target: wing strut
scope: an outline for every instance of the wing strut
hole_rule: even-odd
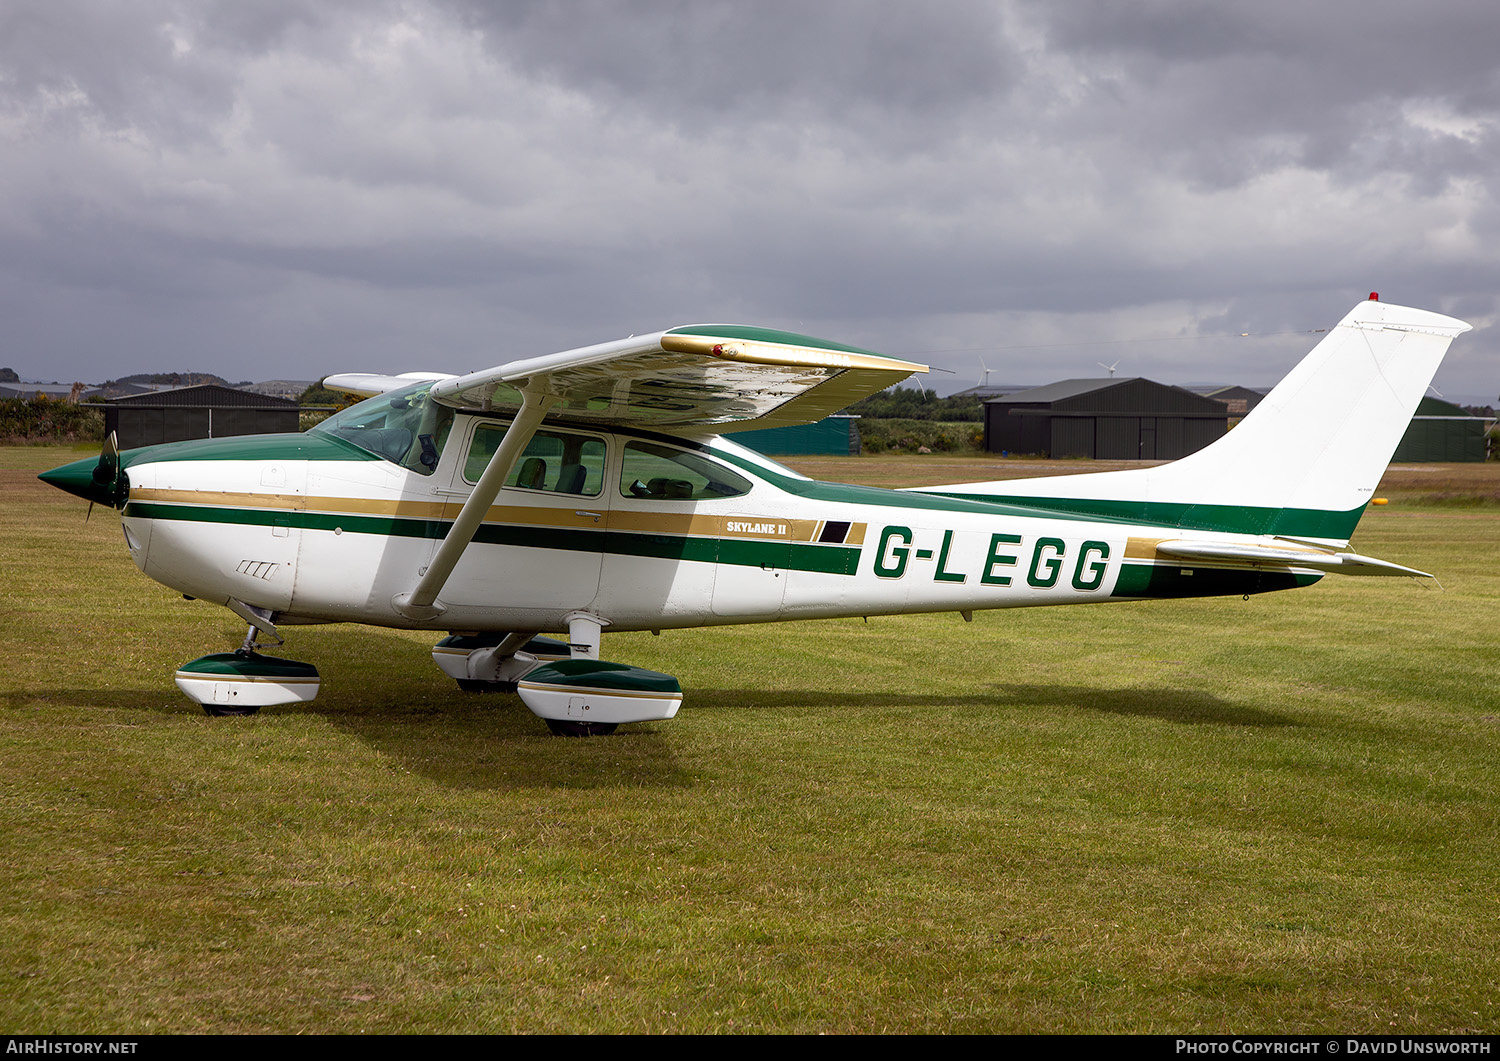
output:
[[[522,388],[523,403],[482,475],[413,591],[398,594],[391,600],[396,610],[411,619],[428,620],[439,616],[447,609],[436,600],[461,556],[473,538],[514,464],[529,442],[549,409],[560,399],[545,391]]]

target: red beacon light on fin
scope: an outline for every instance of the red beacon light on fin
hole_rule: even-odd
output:
[[[1378,292],[1372,291],[1369,296],[1369,301],[1378,301],[1379,299]]]

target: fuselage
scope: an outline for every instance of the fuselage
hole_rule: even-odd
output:
[[[590,429],[567,423],[547,423],[537,432],[439,596],[445,611],[430,621],[413,621],[392,604],[418,580],[503,435],[505,421],[459,412],[432,445],[389,446],[368,431],[355,443],[334,433],[240,437],[179,443],[122,454],[130,488],[121,513],[131,556],[148,576],[186,595],[220,602],[234,598],[291,622],[350,621],[386,626],[461,631],[565,631],[568,614],[585,610],[624,630],[935,611],[958,611],[1146,598],[1252,593],[1314,583],[1317,572],[1186,565],[1156,556],[1154,544],[1184,531],[1125,519],[1047,513],[1039,508],[813,481],[727,440]],[[1204,540],[1252,537],[1204,532]]]

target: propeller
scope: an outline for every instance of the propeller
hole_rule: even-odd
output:
[[[98,462],[91,475],[93,482],[102,490],[112,493],[117,485],[121,472],[119,451],[116,432],[111,431],[104,440]]]
[[[128,476],[123,468],[115,432],[110,432],[96,461],[85,459],[41,473],[38,477],[48,484],[85,499],[91,503],[90,516],[93,504],[105,504],[115,508],[120,508],[128,495],[129,487]]]

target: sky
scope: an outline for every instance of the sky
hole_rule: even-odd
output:
[[[1449,399],[1494,402],[1500,389],[1500,12],[1493,0],[1189,2],[1185,0],[901,0],[537,0],[3,0],[0,4],[0,362],[30,381],[94,382],[138,372],[209,371],[236,380],[309,379],[339,371],[469,370],[681,324],[729,321],[799,331],[946,368],[924,380],[943,394],[979,382],[1024,384],[1117,372],[1175,383],[1273,384],[1368,292],[1469,320],[1434,384]]]

